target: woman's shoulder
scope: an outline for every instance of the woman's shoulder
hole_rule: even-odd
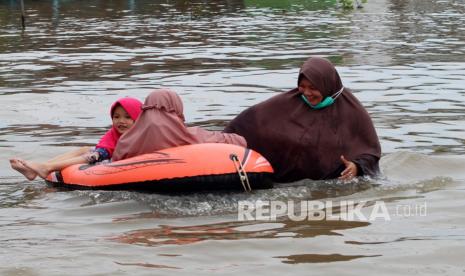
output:
[[[248,129],[252,130],[260,126],[260,127],[264,126],[262,124],[271,120],[275,120],[278,114],[287,114],[294,106],[291,98],[294,97],[295,91],[298,89],[294,89],[287,92],[277,94],[271,97],[266,100],[249,107],[243,111],[238,115],[229,123],[225,129],[225,132],[235,132],[240,130],[238,129]]]
[[[261,111],[265,110],[267,111],[271,111],[276,108],[282,109],[286,106],[291,105],[294,100],[297,99],[298,89],[294,89],[289,91],[280,93],[269,98],[252,106],[247,109],[250,111]]]

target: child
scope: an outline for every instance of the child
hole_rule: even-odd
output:
[[[28,180],[32,180],[39,176],[44,179],[53,171],[60,170],[68,166],[76,164],[87,163],[92,164],[96,162],[100,162],[104,160],[111,159],[114,150],[121,135],[131,128],[141,112],[142,103],[134,98],[126,97],[118,100],[111,106],[110,113],[112,120],[112,128],[106,132],[94,149],[90,147],[83,147],[78,149],[58,156],[44,163],[27,161],[17,158],[10,159],[11,167],[25,176]]]

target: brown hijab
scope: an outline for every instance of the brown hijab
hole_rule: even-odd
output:
[[[280,94],[247,109],[240,114],[226,127],[225,131],[239,134],[246,138],[249,148],[256,150],[269,160],[275,170],[275,180],[281,182],[288,182],[307,178],[315,180],[337,178],[345,167],[340,158],[341,154],[358,166],[359,175],[366,175],[375,176],[379,171],[378,163],[381,153],[381,147],[373,124],[367,112],[361,104],[349,90],[344,88],[342,93],[333,104],[322,109],[311,109],[301,98],[301,93],[296,88],[288,92]],[[298,79],[305,77],[319,90],[324,97],[333,95],[342,88],[342,83],[336,68],[326,59],[314,57],[307,60],[301,68]]]
[[[236,134],[223,133],[218,131],[208,131],[198,127],[186,127],[184,123],[183,106],[182,102],[177,93],[168,89],[156,90],[148,95],[142,108],[142,112],[131,129],[122,135],[116,146],[112,159],[114,161],[120,160],[138,155],[152,152],[166,148],[190,144],[205,143],[223,143],[234,144],[242,146],[247,146],[246,142],[244,138]]]

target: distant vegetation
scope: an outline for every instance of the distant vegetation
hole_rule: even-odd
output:
[[[355,0],[355,2],[354,4],[354,0],[339,0],[339,1],[341,5],[344,9],[353,9],[355,5],[357,8],[361,7],[361,4],[367,2],[367,0]]]
[[[361,7],[361,4],[367,2],[367,0],[243,0],[246,7],[268,8],[288,10],[296,9],[316,10],[327,9],[331,7],[336,7],[338,6],[344,9],[352,9]]]

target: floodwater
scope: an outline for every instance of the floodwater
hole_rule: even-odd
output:
[[[362,9],[343,11],[332,1],[263,1],[259,0],[201,1],[25,1],[26,29],[21,31],[18,2],[2,0],[0,7],[0,275],[165,275],[169,274],[266,275],[362,275],[366,274],[463,275],[465,248],[465,55],[465,0],[369,0]],[[350,183],[303,181],[251,193],[212,193],[175,196],[116,191],[62,191],[49,187],[41,180],[29,182],[9,168],[8,158],[16,156],[28,159],[43,160],[81,145],[93,145],[110,125],[108,107],[119,97],[131,95],[142,100],[153,88],[170,87],[181,93],[188,123],[218,130],[243,109],[295,86],[299,66],[310,55],[328,57],[336,64],[345,85],[351,87],[373,117],[383,148],[382,179],[361,180]],[[297,204],[311,200],[343,206],[343,202],[357,202],[367,218],[339,219],[297,219],[284,215],[272,220],[240,221],[238,215],[239,202],[265,203],[289,200]],[[385,217],[368,218],[378,206]]]

